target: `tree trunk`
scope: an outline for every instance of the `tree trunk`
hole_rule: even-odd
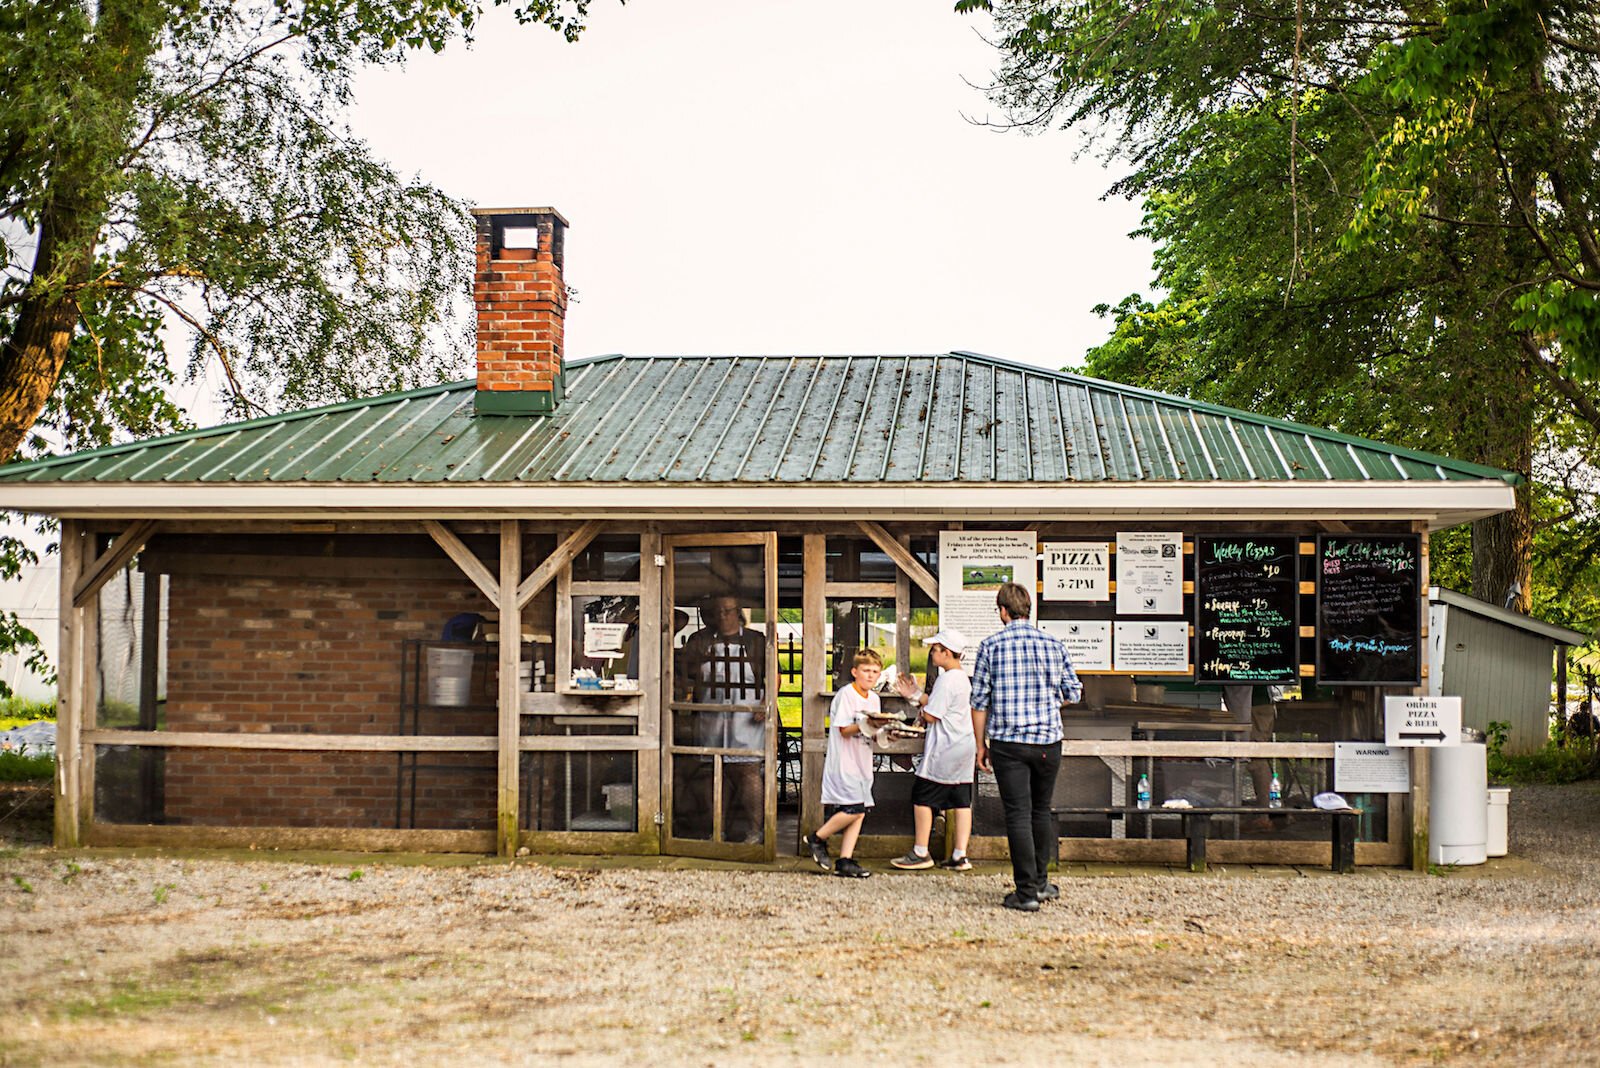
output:
[[[38,214],[38,243],[33,266],[12,333],[0,346],[0,463],[12,458],[45,407],[65,365],[80,316],[79,302],[85,286],[91,283],[97,249],[108,211],[124,180],[122,169],[129,150],[127,135],[135,117],[144,73],[168,14],[161,0],[101,0],[80,69],[62,75],[73,79],[69,105],[76,121],[53,129],[28,130],[28,136],[44,140],[51,146],[43,176],[46,193]]]
[[[66,268],[60,285],[34,286],[34,294],[22,302],[14,331],[0,350],[0,458],[11,459],[46,405],[63,369],[80,313],[70,288],[86,282],[85,249],[74,250],[74,257],[81,263]],[[53,278],[62,267],[56,253],[57,225],[48,217],[41,227],[32,275],[35,280]]]
[[[1472,596],[1502,607],[1514,583],[1520,591],[1509,606],[1515,611],[1526,615],[1531,609],[1531,559],[1533,535],[1529,486],[1525,484],[1517,488],[1516,507],[1513,511],[1475,521],[1472,526]]]

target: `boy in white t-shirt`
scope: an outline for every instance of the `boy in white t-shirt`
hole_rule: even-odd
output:
[[[948,628],[926,639],[930,664],[940,670],[930,693],[923,693],[908,674],[897,681],[897,688],[908,701],[921,706],[919,720],[927,726],[924,751],[914,779],[912,794],[915,839],[911,852],[890,862],[900,869],[929,869],[935,864],[927,849],[935,811],[945,811],[954,842],[951,858],[939,866],[964,872],[972,866],[966,855],[971,830],[973,789],[976,748],[971,712],[971,684],[960,663],[967,643],[961,632]]]
[[[830,708],[830,728],[822,781],[822,802],[829,812],[823,825],[803,840],[819,867],[840,877],[865,878],[871,875],[852,858],[866,811],[872,807],[873,754],[870,742],[861,730],[869,717],[880,712],[880,699],[874,688],[882,671],[882,659],[873,649],[863,648],[856,651],[851,668],[852,684],[837,692]],[[840,857],[836,865],[830,859],[827,840],[835,834],[841,834]]]

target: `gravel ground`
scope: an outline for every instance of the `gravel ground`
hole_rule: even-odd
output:
[[[965,874],[880,872],[870,881],[837,880],[799,869],[753,871],[597,866],[589,860],[420,866],[372,857],[304,860],[184,858],[0,844],[0,1064],[548,1062],[729,1064],[843,1058],[884,1063],[1194,1063],[1199,1064],[1586,1063],[1600,1044],[1600,784],[1512,791],[1512,858],[1436,876],[1369,870],[1345,878],[1311,870],[1230,868],[1205,875],[1079,867],[1061,873],[1062,900],[1031,916],[996,907],[1009,879],[997,865]]]

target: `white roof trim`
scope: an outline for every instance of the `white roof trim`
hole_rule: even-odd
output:
[[[1116,518],[1415,520],[1439,529],[1512,509],[1514,488],[1498,480],[1442,482],[1306,482],[1228,483],[1220,482],[993,484],[893,483],[820,485],[806,484],[594,483],[590,484],[440,483],[203,483],[178,484],[67,482],[0,484],[0,508],[69,517],[344,516],[354,518],[454,516],[723,518],[729,516],[795,519],[852,518],[950,518],[1085,521]]]

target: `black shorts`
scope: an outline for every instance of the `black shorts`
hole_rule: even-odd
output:
[[[838,813],[857,814],[865,814],[868,810],[869,806],[864,803],[855,803],[846,805],[824,805],[824,816],[825,820]]]
[[[972,807],[973,783],[945,784],[918,776],[914,778],[911,799],[914,806],[928,807],[937,811],[957,809],[967,809]]]

